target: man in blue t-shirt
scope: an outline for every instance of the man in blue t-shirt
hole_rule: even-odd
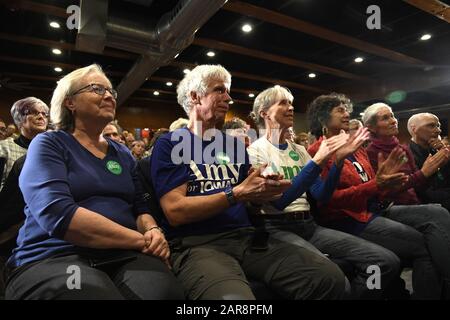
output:
[[[257,244],[259,237],[249,220],[245,203],[257,203],[278,199],[291,183],[276,174],[264,175],[264,166],[249,173],[250,165],[244,144],[233,138],[225,135],[215,128],[222,125],[229,107],[231,76],[224,67],[213,65],[202,65],[193,69],[180,83],[177,89],[178,101],[189,117],[188,127],[164,135],[157,142],[152,153],[151,166],[151,179],[164,214],[163,224],[171,244],[173,270],[184,286],[187,297],[191,299],[255,299],[248,283],[247,276],[265,283],[280,297],[292,299],[335,299],[343,297],[345,278],[337,266],[327,259],[304,248],[270,239]]]

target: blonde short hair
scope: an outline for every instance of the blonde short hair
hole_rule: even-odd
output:
[[[51,101],[50,116],[51,121],[56,127],[56,129],[67,131],[72,131],[74,128],[74,118],[72,112],[63,105],[65,101],[78,87],[82,79],[86,77],[88,74],[95,73],[101,74],[107,78],[100,65],[96,64],[93,64],[86,67],[76,69],[59,80],[53,94]]]

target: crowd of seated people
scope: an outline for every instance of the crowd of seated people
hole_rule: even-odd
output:
[[[20,133],[0,119],[0,223],[0,284],[0,296],[9,299],[127,299],[252,300],[259,297],[254,284],[259,283],[274,297],[284,299],[388,299],[390,291],[398,284],[403,267],[412,268],[412,299],[450,299],[450,153],[448,144],[442,139],[439,117],[429,113],[416,114],[408,120],[409,145],[401,145],[398,139],[398,123],[391,108],[382,102],[371,105],[364,111],[361,121],[350,118],[352,103],[345,95],[334,93],[317,97],[308,107],[309,132],[294,133],[294,99],[288,88],[277,85],[262,91],[255,99],[250,116],[260,133],[255,137],[248,122],[237,117],[224,121],[230,106],[231,74],[220,65],[199,65],[186,75],[177,88],[177,101],[187,116],[175,120],[168,129],[163,128],[141,137],[122,129],[115,118],[117,93],[99,65],[90,65],[67,74],[57,84],[49,105],[32,96],[13,103],[10,113]],[[371,267],[379,273],[379,281],[370,287]],[[83,275],[69,287],[69,270]]]

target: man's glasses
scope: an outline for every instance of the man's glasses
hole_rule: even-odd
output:
[[[35,117],[39,117],[39,115],[41,115],[45,118],[48,118],[49,117],[49,113],[44,111],[31,110],[27,110],[25,113],[25,115],[31,115]]]
[[[80,93],[88,91],[91,91],[99,95],[103,96],[106,92],[107,91],[112,95],[114,99],[117,99],[117,92],[116,90],[112,88],[108,88],[100,84],[97,84],[93,83],[95,84],[90,84],[77,90],[71,94],[69,95],[73,96]]]

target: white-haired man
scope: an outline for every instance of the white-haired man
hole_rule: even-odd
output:
[[[262,281],[279,296],[289,299],[336,299],[342,297],[345,286],[345,277],[338,267],[330,261],[304,248],[280,242],[274,239],[261,239],[250,224],[245,203],[277,199],[290,186],[289,182],[274,174],[267,178],[262,175],[263,167],[249,173],[250,166],[244,144],[236,139],[215,130],[216,125],[222,124],[229,108],[231,76],[226,69],[217,65],[201,65],[193,69],[180,83],[177,89],[178,101],[189,117],[189,125],[163,136],[156,142],[151,161],[151,176],[156,195],[164,212],[163,224],[171,244],[173,271],[184,286],[186,295],[190,299],[255,299],[246,277]]]
[[[421,168],[428,157],[435,154],[440,150],[447,147],[442,142],[440,138],[441,130],[441,125],[439,119],[436,115],[429,113],[420,113],[410,117],[407,124],[408,130],[411,136],[410,149],[412,151],[417,166]],[[439,168],[438,172],[429,178],[428,188],[421,190],[418,194],[421,199],[424,203],[441,203],[446,209],[450,210],[450,166],[447,162],[447,164]]]

